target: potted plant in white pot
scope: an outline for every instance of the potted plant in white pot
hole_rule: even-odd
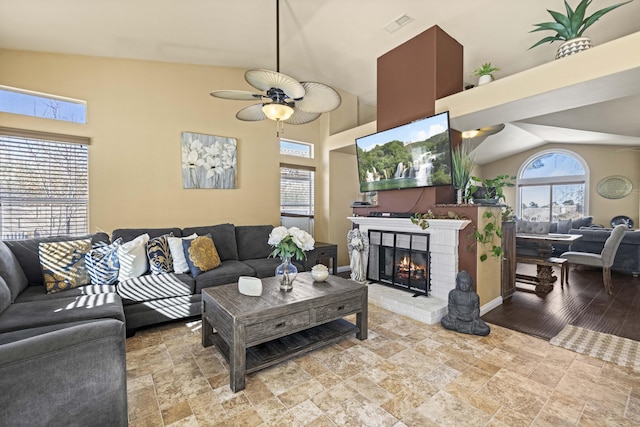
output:
[[[530,49],[545,43],[551,43],[555,41],[565,41],[559,47],[556,56],[557,59],[588,49],[592,46],[591,41],[588,37],[583,36],[584,31],[592,25],[605,14],[619,7],[632,1],[630,0],[604,8],[585,18],[586,11],[587,7],[591,4],[592,0],[581,0],[577,7],[573,10],[565,0],[566,15],[556,11],[548,10],[555,22],[547,22],[533,25],[538,28],[536,28],[530,32],[545,31],[555,31],[555,35],[545,37],[529,48]]]
[[[473,71],[473,75],[478,77],[478,86],[483,85],[489,83],[494,80],[493,73],[500,69],[491,64],[491,61],[483,64],[477,68]]]

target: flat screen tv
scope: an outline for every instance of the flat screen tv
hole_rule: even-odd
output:
[[[360,187],[360,192],[365,192],[446,185],[452,185],[451,144],[448,111],[421,119],[390,129],[355,139]]]

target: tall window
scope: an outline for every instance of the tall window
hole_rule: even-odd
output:
[[[522,219],[536,221],[547,221],[556,222],[562,219],[577,218],[588,214],[588,183],[589,173],[587,163],[576,154],[565,150],[549,150],[537,154],[526,161],[520,169],[517,182],[518,191],[517,198],[517,213]]]
[[[295,226],[314,235],[314,168],[296,164],[295,156],[310,159],[314,157],[313,144],[303,142],[280,139],[280,155],[291,156],[291,164],[281,164],[280,199],[281,225],[288,227]]]
[[[314,170],[310,168],[305,168],[298,166],[281,165],[280,194],[280,205],[281,213],[310,216],[314,215]]]
[[[14,239],[61,235],[74,235],[88,233],[88,140],[84,138],[70,137],[0,128],[0,234],[2,239]]]

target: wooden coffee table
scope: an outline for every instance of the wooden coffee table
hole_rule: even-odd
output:
[[[233,392],[245,389],[245,375],[338,341],[354,333],[359,340],[367,339],[367,305],[368,299],[367,286],[332,275],[324,282],[314,282],[309,272],[299,273],[291,292],[281,292],[276,277],[262,279],[263,293],[259,298],[240,294],[236,283],[202,289],[202,345],[206,347],[215,343],[230,365],[230,387]],[[342,317],[356,313],[355,325]]]

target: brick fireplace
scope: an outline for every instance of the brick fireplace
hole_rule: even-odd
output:
[[[459,231],[465,228],[470,222],[469,220],[451,220],[447,219],[429,220],[430,227],[424,230],[414,224],[407,218],[370,217],[357,216],[348,218],[352,223],[357,225],[362,232],[368,235],[370,230],[377,232],[385,231],[392,234],[397,233],[401,235],[428,235],[428,264],[426,274],[430,274],[427,281],[430,285],[429,297],[413,298],[413,293],[383,285],[372,281],[369,287],[369,301],[376,305],[430,324],[438,323],[446,311],[448,294],[451,289],[455,288],[455,280],[458,270],[458,257]]]

